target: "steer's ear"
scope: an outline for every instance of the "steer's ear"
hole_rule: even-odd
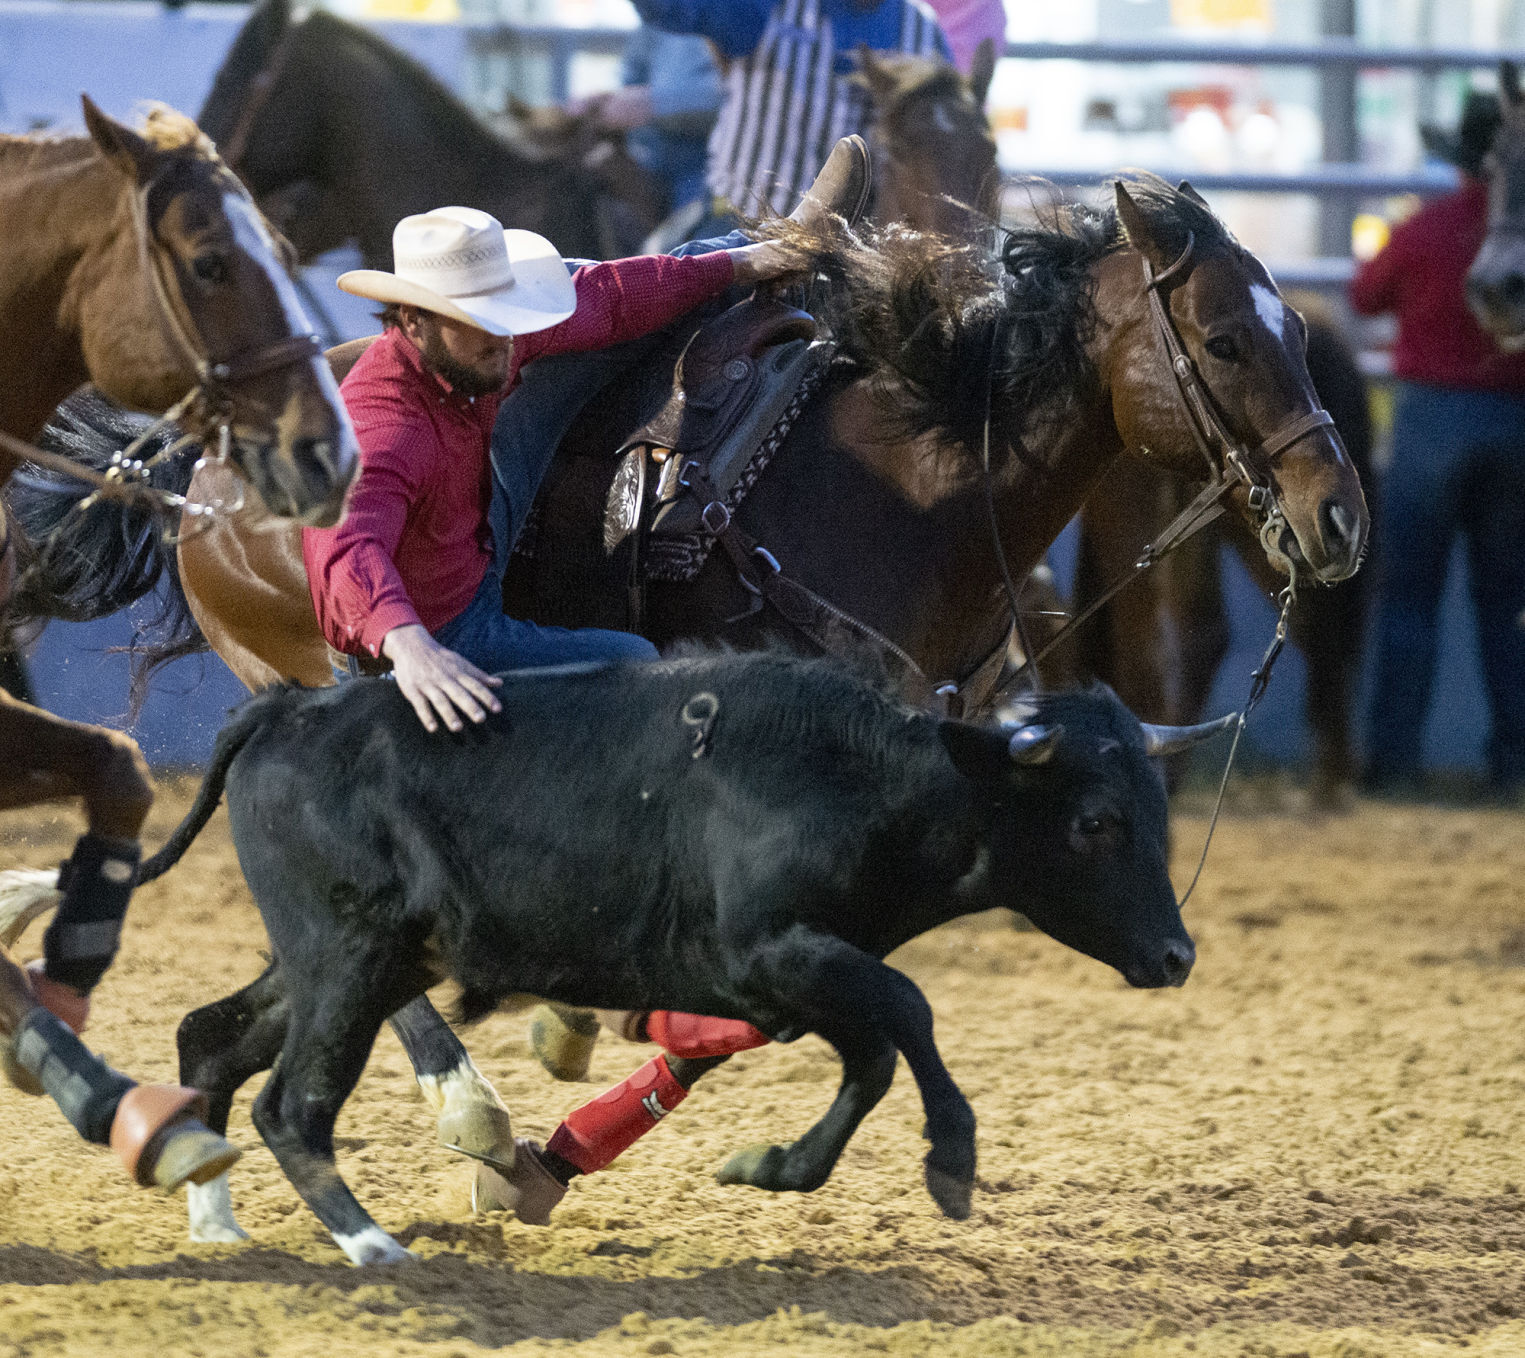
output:
[[[939,724],[939,734],[956,768],[967,777],[982,783],[991,783],[1009,775],[1013,761],[1008,749],[1012,733],[999,727],[945,718]]]

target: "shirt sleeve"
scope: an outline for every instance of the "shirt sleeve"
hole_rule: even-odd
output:
[[[665,255],[642,256],[581,267],[573,274],[578,303],[573,316],[558,325],[527,336],[516,342],[516,361],[519,365],[541,356],[598,349],[638,337],[665,326],[721,292],[733,281],[734,268],[727,252],[721,251],[678,258]]]
[[[392,628],[421,622],[393,561],[422,478],[421,470],[434,450],[435,436],[427,422],[407,421],[366,426],[357,421],[363,463],[342,522],[332,529],[303,529],[303,552],[316,613],[327,642],[340,652],[379,655],[382,641]]]
[[[667,32],[697,34],[713,41],[725,57],[734,58],[746,56],[754,50],[763,35],[774,0],[633,0],[635,9],[643,21]]]

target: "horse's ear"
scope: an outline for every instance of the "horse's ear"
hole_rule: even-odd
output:
[[[1122,181],[1114,180],[1114,188],[1116,212],[1130,244],[1146,257],[1157,270],[1165,269],[1172,261],[1172,256],[1157,240],[1147,217],[1137,204]]]
[[[857,55],[860,73],[869,91],[877,98],[893,91],[896,82],[893,73],[878,59],[873,50],[866,43],[860,42],[857,49]]]
[[[1180,194],[1207,210],[1212,211],[1206,201],[1187,180],[1183,179],[1179,183],[1177,187]]]
[[[978,107],[984,108],[995,69],[997,56],[994,39],[987,36],[977,45],[968,79],[970,91]]]
[[[90,135],[105,158],[135,182],[143,182],[148,178],[157,162],[159,154],[145,138],[100,110],[88,95],[82,94],[81,99],[86,126]]]
[[[1522,102],[1522,92],[1519,66],[1511,60],[1504,60],[1500,62],[1499,75],[1499,84],[1506,112],[1518,109]]]

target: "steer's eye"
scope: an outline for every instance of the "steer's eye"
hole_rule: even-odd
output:
[[[1217,360],[1227,363],[1238,362],[1241,356],[1239,346],[1232,337],[1225,335],[1219,335],[1208,339],[1205,346],[1208,353]]]
[[[228,283],[231,273],[226,257],[219,254],[207,254],[197,255],[192,264],[193,271],[198,279],[206,284],[217,285]]]
[[[1092,836],[1102,834],[1106,827],[1102,818],[1097,816],[1080,817],[1076,827],[1083,835]]]

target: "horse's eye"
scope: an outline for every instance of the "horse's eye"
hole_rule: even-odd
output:
[[[1228,363],[1238,362],[1240,358],[1240,350],[1234,339],[1228,336],[1216,336],[1209,339],[1205,346],[1208,353],[1217,360]]]
[[[218,254],[202,254],[195,258],[192,265],[194,273],[199,280],[208,284],[219,285],[228,282],[231,274],[226,258]]]

